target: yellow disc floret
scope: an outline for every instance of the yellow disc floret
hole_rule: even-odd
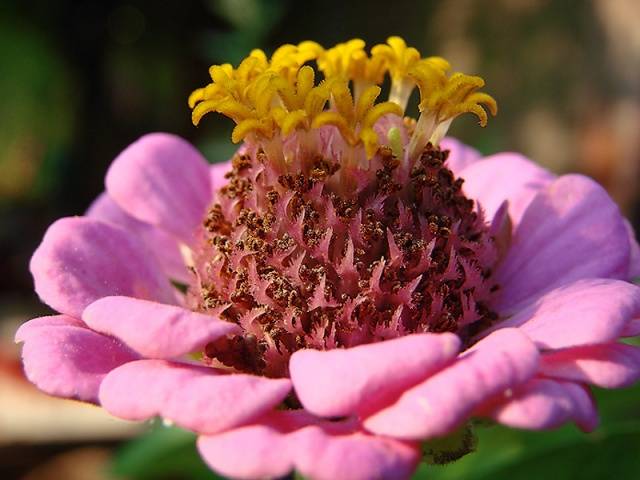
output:
[[[281,152],[283,139],[294,135],[308,146],[317,144],[315,131],[329,131],[324,127],[334,127],[344,147],[333,141],[335,147],[343,150],[343,160],[370,158],[375,155],[381,143],[388,144],[396,155],[413,155],[428,141],[437,142],[444,134],[453,118],[467,112],[475,114],[483,127],[487,122],[487,110],[494,115],[498,109],[495,100],[487,94],[477,90],[485,85],[481,78],[460,73],[448,74],[451,65],[440,57],[422,58],[418,50],[409,46],[399,37],[390,37],[385,44],[374,46],[368,55],[363,39],[353,39],[327,49],[312,41],[282,45],[268,58],[262,50],[253,50],[235,69],[231,64],[213,65],[210,69],[211,83],[194,91],[189,98],[193,124],[198,125],[203,116],[211,112],[218,112],[232,119],[236,124],[231,137],[234,142],[246,141],[256,143],[283,166],[287,164],[287,155]],[[420,92],[419,118],[407,152],[400,145],[399,129],[403,128],[401,120],[389,123],[381,140],[376,132],[376,125],[384,115],[403,116],[410,95],[417,85]],[[391,77],[391,89],[388,101],[378,102],[386,73]],[[316,61],[317,68],[325,77],[318,83],[315,69],[307,63]]]
[[[351,146],[364,145],[368,159],[374,155],[378,147],[378,137],[373,127],[380,117],[387,114],[402,115],[402,110],[398,105],[392,102],[386,102],[374,104],[381,91],[379,86],[370,86],[362,94],[358,100],[354,101],[346,80],[335,79],[331,81],[330,88],[332,99],[335,106],[334,110],[322,112],[315,119],[312,126],[318,128],[327,125],[331,125],[337,128],[347,143]]]

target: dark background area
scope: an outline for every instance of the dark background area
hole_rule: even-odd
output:
[[[640,3],[635,0],[552,0],[344,1],[243,0],[143,1],[1,0],[0,11],[0,323],[2,368],[18,379],[20,370],[11,336],[17,324],[47,311],[36,299],[27,263],[50,223],[61,216],[81,214],[103,189],[103,177],[113,157],[140,135],[153,131],[175,132],[195,143],[211,162],[226,160],[234,148],[230,141],[231,122],[209,116],[198,129],[192,126],[186,99],[190,92],[208,81],[207,69],[212,63],[237,62],[253,48],[263,48],[269,55],[279,44],[315,40],[327,47],[354,37],[362,37],[370,46],[398,34],[426,55],[444,55],[457,70],[485,77],[488,91],[499,101],[500,113],[482,130],[471,117],[455,121],[451,133],[486,153],[510,150],[520,151],[556,173],[579,171],[592,176],[604,185],[637,227],[640,171]],[[5,426],[0,417],[0,467],[11,465],[10,475],[18,476],[66,449],[38,440],[25,436],[16,447],[12,428],[21,429],[8,410]],[[640,419],[640,392],[624,395],[627,410]],[[13,400],[0,384],[0,410],[10,408]],[[93,439],[109,451],[113,443]],[[509,436],[511,444],[530,440]],[[46,414],[40,428],[47,429]],[[74,450],[83,443],[74,439]]]

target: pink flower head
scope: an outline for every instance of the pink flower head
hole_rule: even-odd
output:
[[[106,190],[83,217],[63,218],[50,227],[30,263],[38,295],[60,315],[33,319],[18,330],[27,377],[46,393],[99,404],[113,415],[134,421],[160,416],[199,434],[198,450],[213,470],[234,478],[280,477],[296,470],[313,479],[409,478],[421,458],[420,442],[450,435],[478,416],[521,429],[549,429],[571,420],[586,432],[597,426],[597,412],[588,387],[621,388],[640,377],[640,350],[619,340],[640,333],[640,288],[629,282],[640,270],[639,250],[627,222],[603,189],[585,176],[555,176],[515,153],[487,156],[444,136],[454,116],[470,111],[484,124],[497,107],[480,78],[449,72],[449,63],[438,57],[423,58],[396,36],[367,53],[359,39],[326,50],[312,42],[283,46],[269,59],[257,49],[235,69],[228,65],[211,67],[212,82],[189,97],[195,124],[208,112],[220,112],[236,121],[232,140],[244,143],[230,162],[210,166],[190,144],[170,134],[148,134],[119,154],[106,175]],[[417,121],[404,117],[408,97],[417,85],[421,96]],[[376,103],[386,73],[393,82],[388,102]],[[450,461],[470,451],[463,441],[459,451],[438,453]],[[318,84],[310,60],[314,60],[326,79]]]

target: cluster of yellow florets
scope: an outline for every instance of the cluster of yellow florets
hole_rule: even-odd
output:
[[[363,147],[368,158],[374,155],[379,145],[379,138],[373,127],[382,116],[389,114],[403,116],[411,91],[417,86],[420,92],[418,126],[426,126],[413,141],[413,149],[429,140],[437,142],[455,116],[469,111],[477,116],[482,126],[487,124],[486,108],[495,116],[497,108],[495,100],[488,94],[476,91],[485,85],[481,78],[460,73],[449,74],[450,64],[440,57],[423,58],[415,48],[409,47],[400,37],[390,37],[385,44],[373,46],[369,54],[365,51],[365,41],[354,39],[327,49],[314,42],[306,41],[296,45],[285,45],[277,49],[269,60],[262,50],[255,50],[235,68],[229,64],[215,65],[210,68],[211,83],[194,91],[189,98],[193,122],[196,126],[205,114],[215,111],[231,118],[236,124],[232,134],[233,143],[248,139],[266,146],[297,131],[307,132],[328,125],[336,127],[345,143],[351,147]],[[391,89],[388,101],[376,103],[387,72],[391,79]],[[316,71],[306,63],[315,61],[324,78],[316,83]]]

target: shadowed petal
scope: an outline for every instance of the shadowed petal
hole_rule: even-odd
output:
[[[563,348],[593,343],[601,343],[615,340],[621,335],[629,322],[640,315],[640,287],[619,280],[597,279],[587,279],[548,292],[530,304],[524,306],[510,318],[492,327],[489,331],[500,329],[506,327],[518,327],[541,348]]]
[[[202,433],[210,434],[222,431],[250,421],[280,404],[290,391],[290,381],[286,379],[274,379],[242,374],[227,374],[211,368],[158,360],[142,360],[126,364],[108,374],[100,387],[100,402],[107,411],[116,416],[130,420],[145,420],[158,415],[174,422],[179,426]]]
[[[115,224],[139,239],[156,257],[160,263],[165,274],[170,278],[184,283],[188,282],[191,278],[179,249],[177,240],[166,232],[149,224],[137,220],[125,212],[109,197],[107,193],[103,193],[94,201],[86,213],[87,217]]]
[[[417,334],[379,343],[359,346],[348,349],[336,349],[327,351],[301,350],[294,353],[290,361],[291,378],[298,397],[301,402],[308,411],[316,415],[328,417],[346,416],[357,411],[370,410],[388,401],[399,392],[431,375],[455,358],[460,346],[460,340],[455,334]]]
[[[175,293],[156,260],[136,239],[120,228],[110,224],[82,217],[69,217],[57,221],[49,227],[40,245],[31,259],[30,267],[35,283],[35,289],[43,302],[60,312],[79,318],[87,305],[100,298],[111,295],[123,295],[175,304]]]
[[[96,403],[98,399],[98,390],[101,382],[107,373],[125,363],[137,359],[137,355],[116,340],[92,331],[80,325],[79,321],[67,316],[60,315],[34,319],[21,326],[16,335],[16,341],[24,342],[22,356],[26,377],[41,390],[51,395]]]
[[[630,248],[630,255],[629,278],[631,280],[635,280],[640,278],[640,246],[638,243],[635,233],[631,224],[627,219],[624,219],[625,226],[627,230],[629,236]]]
[[[170,359],[201,349],[208,343],[228,334],[237,333],[241,330],[238,325],[221,320],[215,317],[190,311],[176,306],[167,305],[126,297],[105,297],[93,303],[86,308],[82,318],[92,329],[118,338],[140,354],[148,358]]]
[[[541,356],[540,375],[578,382],[591,384],[605,388],[620,388],[632,385],[640,378],[640,348],[635,346],[617,343],[610,343],[606,344],[581,346],[548,353]]]
[[[504,398],[504,402],[490,411],[489,416],[502,424],[510,427],[537,430],[551,429],[573,420],[583,431],[592,431],[598,425],[598,415],[592,398],[585,388],[575,383],[558,381],[549,379],[533,379],[521,387],[516,389]]]
[[[447,434],[467,419],[472,410],[494,395],[525,382],[535,373],[538,363],[538,351],[527,337],[516,329],[502,329],[492,334],[479,342],[466,354],[451,366],[442,370],[416,386],[407,390],[392,404],[382,409],[364,420],[365,428],[375,433],[405,439],[424,439]]]
[[[559,178],[535,197],[527,209],[514,233],[510,249],[497,272],[497,279],[501,287],[501,296],[497,306],[501,313],[512,310],[518,303],[556,287],[585,278],[612,278],[627,279],[629,263],[629,244],[627,231],[618,208],[604,190],[589,178],[577,175],[568,175]]]
[[[243,479],[266,478],[276,478],[286,475],[294,469],[305,477],[317,480],[343,479],[347,480],[390,479],[408,479],[419,462],[419,452],[415,445],[387,438],[368,435],[351,422],[323,422],[301,411],[272,412],[256,424],[238,428],[218,435],[200,437],[198,441],[199,451],[211,468],[226,476]]]
[[[449,150],[449,155],[446,162],[446,166],[457,176],[460,176],[461,172],[467,167],[480,160],[482,156],[479,151],[467,145],[452,137],[446,137],[441,140],[440,144],[441,150]]]
[[[638,319],[633,319],[626,324],[620,336],[623,337],[634,337],[640,335],[640,318],[636,318]]]
[[[519,154],[513,153],[499,153],[473,163],[459,173],[464,180],[463,189],[468,197],[478,201],[486,213],[487,218],[492,219],[505,199],[509,204],[509,215],[515,226],[519,224],[524,212],[537,193],[549,185],[555,178],[552,174]]]
[[[203,219],[206,209],[212,198],[209,165],[199,152],[186,141],[174,135],[159,133],[144,136],[124,150],[113,162],[106,176],[106,186],[109,194],[123,210],[139,220],[163,228],[188,244],[193,243],[195,232]]]

